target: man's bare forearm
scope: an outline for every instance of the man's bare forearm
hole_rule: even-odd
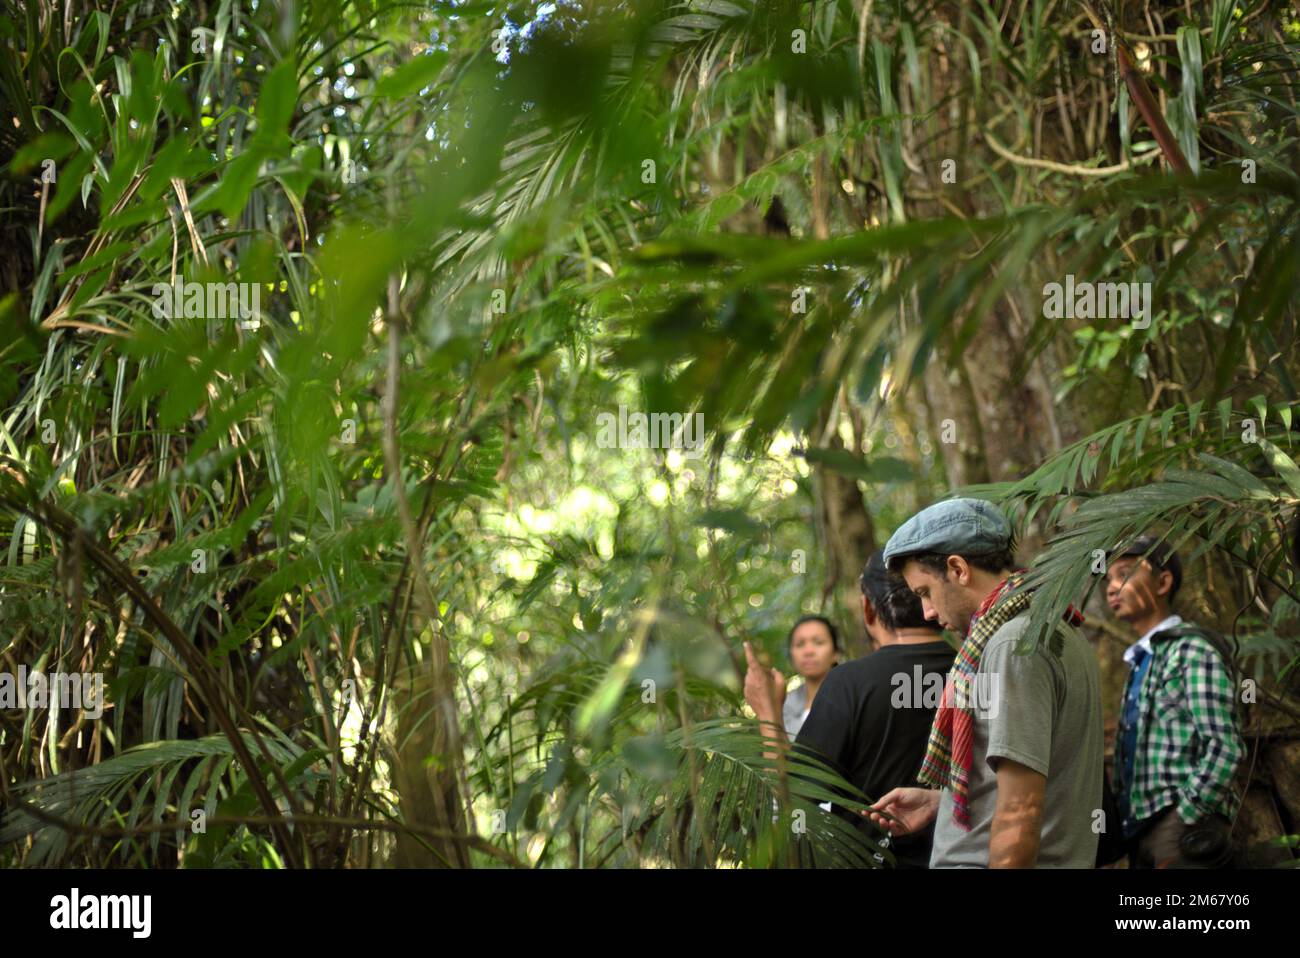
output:
[[[1004,814],[995,814],[991,827],[989,853],[990,868],[1032,868],[1036,864],[1041,836],[1042,818],[1041,808],[1035,813],[1029,809],[1013,809]]]
[[[989,863],[990,868],[1033,868],[1036,864],[1040,845],[1045,803],[1045,777],[1013,762],[1002,761],[998,771],[998,787],[995,810],[990,830]]]

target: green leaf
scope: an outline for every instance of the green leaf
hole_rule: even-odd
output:
[[[1257,441],[1273,468],[1286,484],[1294,496],[1300,498],[1300,468],[1294,460],[1269,440],[1260,437]]]
[[[210,194],[207,201],[198,205],[201,212],[214,207],[229,221],[234,222],[239,218],[258,179],[262,156],[261,152],[250,147],[231,161],[227,166],[215,191]]]
[[[631,769],[653,781],[671,781],[677,768],[677,761],[672,751],[666,746],[662,735],[635,736],[623,744],[623,755]]]
[[[905,461],[894,457],[880,457],[867,460],[853,454],[847,450],[832,448],[811,448],[804,451],[804,458],[810,463],[823,466],[835,472],[874,483],[905,481],[915,478],[913,467]]]
[[[379,79],[375,86],[375,91],[378,96],[389,98],[403,97],[416,93],[422,88],[432,85],[447,63],[449,55],[446,51],[434,51],[420,56],[398,67]]]
[[[1161,417],[1159,427],[1161,442],[1163,446],[1168,440],[1169,434],[1171,430],[1173,420],[1177,411],[1177,407],[1173,407],[1165,411]]]
[[[291,57],[282,61],[267,75],[258,97],[257,108],[258,127],[257,138],[269,142],[286,134],[296,103],[298,93],[296,64]]]
[[[707,510],[701,514],[697,520],[697,524],[703,527],[723,529],[730,532],[741,534],[752,535],[762,531],[764,527],[752,519],[741,509],[717,509]]]
[[[803,456],[809,464],[819,465],[838,473],[856,478],[867,479],[871,471],[865,460],[844,449],[828,448],[810,448],[803,451]]]
[[[1221,433],[1226,436],[1230,428],[1231,416],[1231,398],[1225,398],[1218,403],[1216,408],[1221,422]]]
[[[1138,421],[1134,439],[1134,455],[1138,457],[1141,453],[1142,441],[1149,427],[1151,421],[1150,417],[1144,417]]]
[[[1262,432],[1266,423],[1268,412],[1267,397],[1261,394],[1253,397],[1247,401],[1247,406],[1252,407],[1258,416],[1259,420],[1260,431]]]

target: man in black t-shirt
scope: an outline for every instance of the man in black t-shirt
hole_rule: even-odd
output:
[[[912,785],[923,760],[932,722],[955,651],[942,637],[937,624],[925,620],[920,601],[901,578],[887,571],[880,550],[869,559],[860,579],[863,622],[877,649],[873,654],[834,667],[823,682],[795,742],[795,747],[812,750],[837,768],[841,775],[874,801],[896,787]],[[933,823],[924,832],[888,839],[900,868],[927,868],[933,836]]]

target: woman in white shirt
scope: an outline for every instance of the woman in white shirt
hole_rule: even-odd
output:
[[[819,688],[832,667],[837,664],[842,650],[838,633],[830,620],[818,615],[806,615],[798,619],[788,635],[787,646],[790,662],[804,681],[786,696],[782,709],[783,726],[789,739],[794,740],[810,710]]]

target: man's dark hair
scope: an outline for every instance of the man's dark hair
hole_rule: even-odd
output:
[[[914,561],[946,581],[947,562],[949,555],[958,554],[972,567],[990,573],[997,573],[1007,569],[1017,568],[1014,554],[1015,544],[1013,539],[1003,548],[995,551],[975,554],[925,552],[893,557],[889,565],[891,572],[900,573],[907,561]]]
[[[1109,561],[1125,558],[1144,558],[1158,578],[1161,573],[1167,571],[1171,573],[1172,578],[1171,589],[1166,600],[1167,604],[1172,604],[1181,586],[1183,578],[1181,561],[1176,552],[1165,542],[1150,534],[1145,534],[1139,536],[1124,548],[1112,552]]]
[[[884,626],[893,631],[906,628],[925,628],[939,633],[941,629],[937,623],[926,620],[920,600],[910,589],[901,577],[884,569],[882,562],[877,569],[878,558],[874,555],[859,577],[859,587],[862,594],[870,600],[875,611]]]

